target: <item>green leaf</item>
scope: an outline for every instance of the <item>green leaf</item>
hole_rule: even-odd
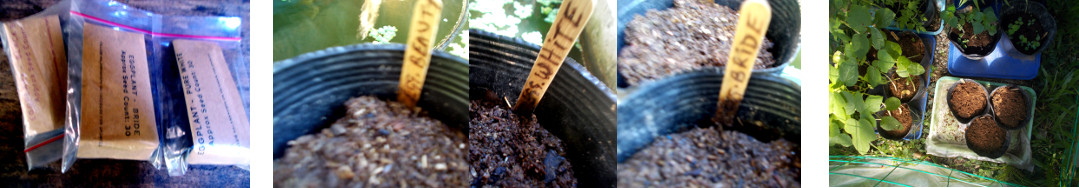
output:
[[[849,92],[844,91],[840,92],[846,101],[846,105],[844,107],[845,112],[846,110],[847,115],[851,115],[862,106],[864,102],[863,101],[861,97],[862,93],[853,94]]]
[[[859,5],[852,5],[849,12],[847,14],[846,22],[849,27],[853,30],[858,33],[864,33],[867,28],[871,24],[871,16],[868,7],[863,6]]]
[[[871,47],[867,34],[856,34],[852,36],[852,42],[849,47],[847,52],[848,57],[863,57],[863,59]]]
[[[910,64],[915,64],[905,57],[903,56],[899,56],[896,66],[897,69],[896,72],[900,77],[909,77],[910,73],[908,69],[911,67]]]
[[[875,86],[880,85],[886,83],[883,78],[880,70],[874,67],[872,68],[868,68],[865,77],[866,83],[867,83],[871,86]],[[875,60],[873,64],[878,64],[879,60]]]
[[[985,31],[985,27],[981,24],[979,23],[976,23],[972,24],[973,28],[973,32],[976,33],[981,33]]]
[[[880,127],[884,129],[885,130],[890,131],[895,130],[901,128],[901,124],[900,123],[896,118],[889,116],[885,116],[881,118]]]
[[[879,111],[883,102],[883,96],[875,95],[867,95],[862,110],[863,113],[873,113]]]
[[[910,63],[906,69],[909,75],[914,76],[920,75],[924,73],[924,67],[922,66],[918,63]]]
[[[901,46],[897,43],[892,41],[887,41],[886,44],[886,50],[890,55],[890,57],[897,57],[902,56],[902,50]]]
[[[885,38],[881,31],[878,29],[869,29],[870,33],[870,36],[873,48],[877,49],[881,49],[885,44]]]
[[[895,63],[895,59],[890,56],[886,51],[878,51],[878,60],[874,61],[872,65],[876,68],[881,72],[885,72],[889,71],[893,67]]]
[[[830,110],[831,108],[831,114],[841,121],[845,121],[849,118],[850,114],[845,109],[846,105],[847,105],[846,101],[839,92],[833,92],[830,99],[831,103]]]
[[[894,110],[899,108],[901,104],[901,102],[898,98],[894,97],[889,97],[889,98],[885,100],[886,110]]]
[[[844,124],[837,120],[832,120],[829,125],[830,145],[834,145],[838,144],[844,147],[848,147],[851,146],[851,135],[840,132],[840,129]]]
[[[839,71],[837,67],[835,66],[828,66],[829,68],[829,79],[830,83],[837,83],[839,76]]]
[[[839,64],[838,70],[839,72],[839,81],[845,85],[849,87],[854,85],[857,81],[857,79],[860,74],[858,71],[858,67],[856,63],[853,59],[849,58],[843,58],[846,60]]]
[[[876,26],[878,28],[883,28],[889,26],[895,18],[896,14],[891,10],[886,8],[881,8],[883,9],[878,9],[875,16]]]
[[[870,148],[870,143],[876,139],[876,135],[874,131],[875,127],[871,125],[874,124],[867,119],[856,120],[854,119],[848,119],[844,130],[851,134],[852,138],[852,144],[859,153],[863,154],[867,153]]]

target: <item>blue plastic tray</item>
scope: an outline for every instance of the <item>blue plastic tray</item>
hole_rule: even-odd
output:
[[[1033,60],[1025,60],[1012,57],[1007,55],[1002,46],[1004,41],[1002,38],[997,44],[997,48],[982,60],[972,60],[965,57],[962,54],[953,44],[949,42],[948,65],[948,70],[950,74],[963,77],[972,77],[995,78],[1007,79],[1030,80],[1035,78],[1038,74],[1038,70],[1040,66],[1041,53],[1035,54]]]

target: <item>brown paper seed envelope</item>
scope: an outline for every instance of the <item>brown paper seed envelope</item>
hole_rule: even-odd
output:
[[[174,40],[173,44],[180,73],[194,146],[187,159],[190,164],[248,165],[250,161],[250,128],[242,100],[220,47],[214,43],[209,42],[186,40]]]
[[[58,17],[55,15],[51,16],[32,18],[3,24],[5,37],[9,39],[10,44],[6,44],[10,51],[11,64],[22,109],[25,135],[33,135],[63,128],[66,96],[67,70],[67,63],[65,47],[63,42],[62,33]]]
[[[144,34],[121,31],[106,27],[89,24],[84,24],[82,87],[82,100],[78,157],[83,158],[101,158],[147,160],[157,148],[159,143],[148,69],[144,38]]]

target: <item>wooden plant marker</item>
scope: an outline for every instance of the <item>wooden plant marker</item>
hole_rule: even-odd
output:
[[[548,32],[537,58],[534,63],[523,89],[513,108],[519,114],[530,114],[539,102],[550,85],[568,53],[590,17],[594,8],[595,0],[566,0],[561,5],[556,18]]]
[[[433,41],[436,32],[438,28],[438,20],[441,16],[442,2],[439,0],[422,0],[416,2],[414,7],[410,30],[404,55],[404,60],[399,83],[398,101],[409,107],[415,107],[420,96],[429,66],[431,56]]]
[[[763,0],[747,0],[741,6],[739,13],[740,15],[736,29],[733,46],[729,57],[719,95],[719,100],[716,115],[716,120],[721,123],[728,124],[732,124],[734,117],[743,98],[746,87],[752,72],[754,63],[771,18],[771,9],[767,2]]]

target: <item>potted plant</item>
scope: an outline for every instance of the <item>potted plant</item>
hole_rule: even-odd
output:
[[[923,33],[928,31],[932,32],[939,31],[941,26],[941,13],[934,1],[926,0],[880,0],[879,5],[890,10],[896,14],[894,26],[900,29],[908,30],[916,32]]]
[[[1055,20],[1044,5],[1035,2],[1021,1],[1010,2],[1008,7],[1001,12],[1001,27],[1005,32],[1003,37],[1006,41],[1001,45],[1009,55],[1019,58],[1028,59],[1033,59],[1033,55],[1037,54],[1044,50],[1051,42],[1057,28]]]
[[[874,14],[870,14],[871,2],[856,2],[830,1],[830,34],[832,42],[830,50],[832,61],[829,67],[830,114],[829,119],[830,144],[845,147],[853,146],[859,153],[868,153],[870,143],[878,138],[876,132],[877,125],[886,131],[890,131],[903,128],[898,120],[890,116],[875,117],[876,113],[883,110],[897,110],[900,106],[899,98],[891,97],[887,99],[878,92],[870,92],[874,88],[889,83],[888,73],[893,70],[904,73],[899,77],[915,76],[924,73],[924,68],[904,55],[900,44],[894,41],[887,40],[889,33],[880,29],[889,26],[897,15],[889,9],[878,9]]]
[[[952,28],[948,34],[948,38],[965,57],[975,60],[980,60],[992,52],[1000,38],[1001,34],[998,30],[998,19],[995,11],[986,1],[974,0],[975,1],[960,0],[957,6],[949,6],[945,11],[943,21]]]

